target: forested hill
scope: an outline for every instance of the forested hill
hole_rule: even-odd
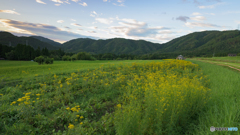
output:
[[[60,48],[58,47],[52,46],[51,44],[44,42],[41,41],[37,39],[30,37],[21,37],[15,36],[12,34],[8,32],[0,32],[0,44],[4,45],[8,45],[11,44],[11,46],[17,46],[17,44],[26,44],[27,41],[27,44],[31,46],[35,49],[37,49],[39,46],[41,49],[46,47],[47,49],[52,50],[56,50]]]
[[[211,31],[195,32],[175,39],[162,45],[162,49],[156,51],[156,52],[161,53],[167,53],[165,52],[174,53],[179,52],[179,53],[183,52],[188,53],[204,53],[208,54],[219,53],[240,53],[240,31],[238,30],[234,30],[230,31]]]
[[[80,52],[84,51],[89,52],[95,54],[107,53],[122,54],[145,54],[150,53],[158,49],[160,49],[161,45],[161,44],[152,43],[147,41],[141,40],[133,40],[120,38],[116,38],[104,40],[100,39],[101,40],[95,40],[87,38],[81,38],[72,40],[69,41],[64,43],[62,46],[63,49],[68,52]]]
[[[139,55],[151,53],[172,54],[189,54],[189,56],[200,54],[198,56],[206,54],[213,54],[213,53],[217,54],[236,53],[240,53],[240,30],[232,30],[230,31],[211,31],[195,32],[172,40],[168,42],[163,44],[159,44],[146,41],[142,40],[133,40],[120,38],[116,38],[104,40],[100,39],[101,40],[96,40],[88,38],[83,38],[75,39],[68,41],[63,44],[58,43],[46,38],[42,37],[19,37],[15,36],[10,33],[6,32],[0,32],[0,44],[9,45],[10,40],[12,46],[16,46],[18,44],[25,44],[27,39],[29,45],[31,45],[35,50],[38,46],[41,48],[47,47],[50,50],[55,50],[61,47],[63,51],[75,53],[80,52],[88,52],[94,54],[112,53],[117,54],[132,54]]]
[[[31,37],[39,40],[43,42],[45,42],[51,45],[56,47],[60,47],[61,45],[61,43],[56,42],[50,39],[40,36],[29,36]]]

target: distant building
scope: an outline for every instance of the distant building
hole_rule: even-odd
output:
[[[180,55],[175,59],[181,60],[185,60],[185,58],[181,55]]]
[[[228,56],[229,56],[233,57],[238,55],[234,54],[228,54]]]

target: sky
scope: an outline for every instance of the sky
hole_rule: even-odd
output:
[[[165,43],[173,39],[195,32],[210,30],[216,30],[220,31],[240,29],[240,0],[0,0],[0,31],[7,31],[17,36],[30,36],[34,35],[45,37],[61,43],[74,39],[79,38],[108,39],[111,38],[123,38],[137,40],[144,40],[156,43]]]

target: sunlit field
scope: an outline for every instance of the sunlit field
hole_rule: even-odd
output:
[[[9,85],[0,89],[0,114],[1,118],[0,127],[0,132],[6,134],[54,134],[58,135],[67,134],[120,134],[118,135],[133,134],[137,135],[142,134],[172,134],[176,135],[185,134],[212,134],[209,129],[211,126],[220,127],[235,127],[239,126],[239,120],[240,100],[236,99],[239,97],[239,85],[240,75],[234,72],[222,67],[196,61],[191,62],[182,60],[166,60],[162,61],[82,61],[70,62],[66,67],[66,62],[56,62],[52,65],[38,65],[34,63],[19,65],[19,72],[25,66],[33,71],[22,70],[30,75],[23,78],[22,81],[13,86]],[[10,62],[4,66],[14,67],[12,62]]]
[[[35,62],[27,61],[0,61],[0,84],[1,86],[1,82],[9,83],[13,82],[20,81],[25,78],[37,76],[39,76],[51,73],[54,74],[64,74],[78,71],[83,70],[94,69],[102,65],[106,66],[108,63],[115,64],[115,66],[119,65],[121,63],[126,64],[130,64],[134,62],[141,63],[146,61],[139,60],[135,60],[127,61],[129,60],[117,61],[82,61],[78,60],[80,61],[72,61],[74,62],[68,61],[54,61],[54,64],[49,64],[39,65]]]
[[[209,60],[213,61],[217,61],[230,62],[236,62],[240,63],[240,56],[231,57],[227,56],[228,57],[212,57],[212,58],[198,57],[197,59]]]

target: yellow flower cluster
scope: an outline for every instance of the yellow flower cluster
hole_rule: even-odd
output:
[[[152,117],[151,119],[168,119],[162,116],[173,115],[180,113],[182,114],[193,108],[193,106],[202,106],[207,100],[210,89],[204,86],[204,83],[206,83],[206,77],[199,73],[200,70],[198,66],[187,61],[179,60],[167,60],[163,62],[155,62],[144,64],[134,64],[128,68],[127,66],[122,69],[118,68],[123,72],[129,71],[129,74],[127,76],[120,73],[116,76],[118,76],[113,82],[122,82],[127,79],[127,85],[123,85],[124,94],[120,100],[123,104],[118,104],[117,107],[120,108],[125,107],[122,109],[118,109],[116,112],[116,121],[131,121],[130,119],[138,115],[139,115],[139,120],[140,122],[142,117],[148,115]],[[149,120],[148,124],[151,125],[151,120]],[[196,111],[198,108],[194,108],[195,109],[191,111]],[[152,114],[144,114],[150,112]],[[174,116],[169,116],[170,118]]]
[[[75,128],[74,127],[74,125],[70,123],[69,124],[68,128],[71,129]]]
[[[78,105],[76,106],[71,108],[71,109],[68,107],[65,109],[70,110],[74,112],[79,112],[80,108],[80,106]]]

